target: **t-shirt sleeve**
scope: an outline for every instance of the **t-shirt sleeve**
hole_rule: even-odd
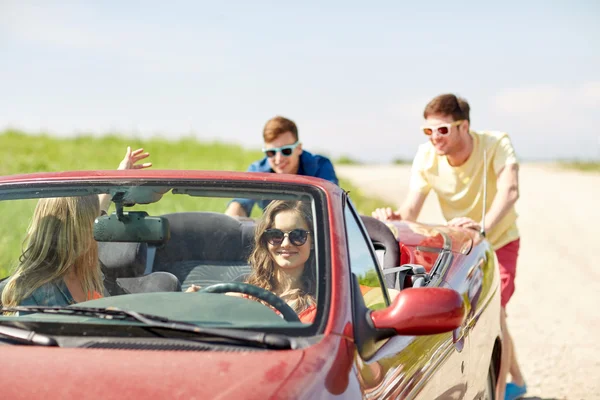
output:
[[[431,186],[429,182],[425,173],[426,153],[422,148],[419,148],[415,157],[412,164],[410,181],[409,186],[409,190],[423,193],[428,194],[431,189]]]
[[[237,198],[233,198],[228,204],[228,205],[232,203],[232,202],[236,202],[240,204],[240,205],[245,211],[248,217],[249,216],[250,216],[254,205],[257,201],[253,199]],[[260,172],[259,167],[257,162],[253,163],[247,168],[247,172]]]
[[[319,166],[317,172],[315,176],[332,182],[338,185],[338,179],[335,172],[332,162],[328,159],[323,157],[319,161]]]
[[[518,160],[514,148],[508,135],[504,135],[498,141],[494,155],[493,162],[493,167],[496,174],[497,174],[507,165],[514,164],[518,164]]]
[[[235,198],[228,203],[228,205],[232,203],[233,202],[237,202],[243,208],[249,218],[250,214],[251,216],[252,209],[256,201],[252,199],[236,198]]]
[[[250,164],[246,172],[259,172],[258,162],[257,164],[256,162],[251,164]]]

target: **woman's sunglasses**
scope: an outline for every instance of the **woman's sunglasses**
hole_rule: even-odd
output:
[[[292,155],[294,149],[301,143],[298,141],[293,144],[279,147],[267,148],[269,149],[263,148],[262,150],[265,154],[266,156],[270,158],[275,156],[277,152],[281,152],[283,156],[289,157],[288,156]]]
[[[263,236],[268,243],[275,246],[280,246],[283,242],[285,237],[287,236],[291,244],[295,246],[301,246],[305,244],[310,233],[309,231],[302,229],[295,229],[289,232],[285,232],[279,229],[268,229],[264,232]]]
[[[443,136],[447,135],[450,133],[451,127],[461,125],[459,124],[463,122],[463,120],[458,120],[451,123],[440,124],[435,126],[422,126],[421,128],[425,135],[430,136],[436,131],[437,131],[437,133]]]

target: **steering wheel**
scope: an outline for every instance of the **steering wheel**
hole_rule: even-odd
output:
[[[220,283],[208,286],[198,291],[198,293],[221,293],[232,292],[245,294],[259,299],[266,302],[282,314],[285,321],[292,322],[301,322],[295,311],[282,299],[271,292],[267,290],[254,285],[240,282],[230,282],[228,283]]]

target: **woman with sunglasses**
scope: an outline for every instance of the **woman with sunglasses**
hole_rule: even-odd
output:
[[[247,283],[269,290],[287,302],[298,314],[302,322],[310,323],[314,318],[315,312],[316,270],[312,232],[312,215],[309,203],[298,201],[284,201],[278,200],[269,204],[263,216],[258,222],[255,233],[255,247],[249,258],[252,270]]]

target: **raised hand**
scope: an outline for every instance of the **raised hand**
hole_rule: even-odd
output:
[[[149,157],[149,152],[143,153],[143,147],[131,152],[131,147],[129,147],[128,145],[126,154],[124,158],[119,165],[118,170],[137,169],[142,169],[151,167],[153,163],[147,162],[148,163],[137,164],[139,161]]]

